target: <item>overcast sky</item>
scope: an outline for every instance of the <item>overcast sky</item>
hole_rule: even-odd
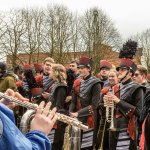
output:
[[[150,28],[150,0],[0,0],[0,10],[7,11],[9,11],[11,7],[12,8],[31,7],[46,7],[48,3],[49,4],[62,4],[66,6],[71,10],[73,11],[77,11],[79,13],[83,13],[89,8],[95,7],[96,6],[102,9],[112,20],[115,24],[123,38],[126,40],[131,35],[135,34],[138,32],[140,33],[145,30],[149,28]]]

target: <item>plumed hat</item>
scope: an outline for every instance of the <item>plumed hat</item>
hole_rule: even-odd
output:
[[[38,72],[42,72],[43,68],[43,65],[41,64],[34,64],[35,71]]]
[[[133,57],[135,56],[137,49],[137,42],[130,40],[128,40],[123,46],[122,50],[121,48],[119,55],[120,60],[120,64],[119,65],[116,69],[118,72],[119,68],[125,68],[131,70],[133,72],[135,72],[137,68],[136,64],[133,62]]]
[[[112,68],[112,64],[106,60],[100,60],[100,71],[102,68],[106,68],[111,69]]]
[[[23,67],[24,72],[26,70],[32,70],[32,67],[28,64],[24,64]]]
[[[78,68],[83,67],[92,67],[92,59],[89,58],[85,56],[83,56],[79,58],[79,63]]]
[[[128,58],[133,59],[133,56],[135,56],[137,49],[137,42],[130,40],[128,40],[124,45],[123,43],[123,48],[121,49],[119,54],[119,58]]]

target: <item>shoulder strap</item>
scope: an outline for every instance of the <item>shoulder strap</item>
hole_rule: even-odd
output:
[[[75,92],[79,94],[80,93],[80,89],[81,79],[76,79],[74,82],[74,86],[73,86],[75,90]]]
[[[101,90],[101,94],[106,94],[109,90],[110,87],[105,87]]]
[[[119,99],[120,95],[120,84],[119,83],[113,86],[114,95],[115,94]]]

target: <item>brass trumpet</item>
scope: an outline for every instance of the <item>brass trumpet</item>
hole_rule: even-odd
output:
[[[111,100],[110,99],[109,103],[105,104],[107,103],[104,103],[104,107],[106,107],[106,120],[109,124],[110,122],[110,126],[109,130],[114,131],[116,131],[116,129],[114,125],[114,117],[115,103]]]
[[[57,119],[60,121],[69,125],[77,127],[83,130],[87,130],[88,128],[89,127],[85,125],[81,122],[74,118],[72,118],[66,115],[58,113],[56,113],[58,117]],[[13,102],[19,105],[20,106],[26,107],[27,109],[31,109],[36,110],[38,106],[37,104],[33,104],[29,102],[23,102],[17,99],[7,95],[8,94],[5,94],[1,92],[0,93],[0,98],[3,98],[11,102]]]

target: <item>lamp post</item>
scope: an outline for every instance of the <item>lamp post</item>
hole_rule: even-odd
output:
[[[93,45],[93,49],[95,52],[95,47],[97,43],[98,45],[98,13],[97,9],[94,9],[93,12],[94,19],[93,20],[94,34],[94,40]]]
[[[98,15],[98,11],[99,10],[95,9],[93,11],[93,18],[94,16],[93,23],[94,32],[93,47],[94,58],[95,64],[95,72],[97,73],[99,70],[99,55],[98,51],[99,39],[99,22],[98,17],[99,13]]]

